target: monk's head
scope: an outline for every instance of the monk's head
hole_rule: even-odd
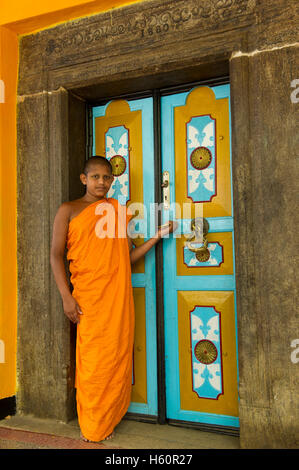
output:
[[[80,176],[81,181],[86,187],[86,192],[96,197],[101,198],[105,197],[110,188],[114,178],[112,172],[112,167],[109,161],[105,157],[99,156],[91,156],[86,162],[84,166],[83,171]]]

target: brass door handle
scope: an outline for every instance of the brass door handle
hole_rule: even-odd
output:
[[[196,253],[205,251],[207,249],[208,241],[205,237],[202,243],[196,240],[186,242],[185,245],[189,250]],[[200,246],[193,246],[194,244]]]
[[[195,236],[197,236],[197,237],[201,235],[204,237],[208,233],[209,229],[209,225],[208,220],[202,217],[198,217],[196,218],[191,220],[191,224],[190,225],[192,233],[195,232]]]
[[[192,233],[190,237],[185,237],[189,240],[185,242],[185,247],[191,251],[194,252],[198,261],[203,262],[207,261],[210,257],[210,253],[208,249],[208,241],[206,237],[209,229],[209,224],[207,220],[203,218],[195,218],[197,219],[192,219],[191,224],[191,229]]]

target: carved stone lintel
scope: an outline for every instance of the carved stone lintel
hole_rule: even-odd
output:
[[[97,15],[87,18],[70,22],[66,32],[63,24],[39,34],[40,38],[46,37],[43,47],[47,62],[51,63],[51,58],[55,58],[72,53],[74,49],[89,52],[95,49],[99,50],[115,46],[115,41],[126,46],[137,41],[150,42],[165,40],[173,35],[173,32],[184,33],[195,33],[197,36],[203,32],[237,22],[239,27],[243,20],[248,22],[254,11],[256,0],[180,0],[163,2],[154,0],[149,2],[143,2],[139,5],[129,6],[106,13]]]
[[[71,66],[84,68],[93,61],[106,68],[107,61],[112,69],[121,60],[130,56],[144,69],[144,53],[148,54],[151,64],[168,63],[176,62],[183,55],[188,55],[192,61],[195,54],[205,55],[210,55],[219,49],[219,39],[225,47],[225,55],[229,55],[235,48],[240,46],[240,32],[254,24],[256,0],[188,0],[164,1],[152,0],[131,5],[108,12],[68,22],[46,30],[22,38],[20,51],[19,94],[26,94],[48,89],[48,71],[62,69]],[[150,74],[156,72],[146,67]],[[57,84],[65,86],[65,82]]]
[[[128,11],[119,11],[103,15],[98,15],[87,25],[83,28],[77,21],[67,34],[56,35],[47,41],[45,51],[47,55],[60,55],[74,47],[87,48],[93,46],[102,48],[113,44],[115,40],[123,42],[160,39],[175,31],[196,30],[198,35],[199,30],[208,30],[232,19],[236,21],[239,17],[247,16],[253,12],[255,5],[255,0],[207,0],[203,1],[193,0],[188,1],[178,0],[180,1],[163,3],[151,2],[142,5],[142,10],[136,13]]]

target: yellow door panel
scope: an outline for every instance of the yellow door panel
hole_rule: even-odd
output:
[[[178,291],[179,373],[181,409],[232,416],[238,416],[237,372],[236,343],[234,309],[234,293],[229,291]]]
[[[177,267],[177,275],[187,275],[191,276],[196,275],[222,275],[226,274],[231,275],[233,274],[233,253],[232,232],[223,232],[221,233],[208,233],[207,237],[210,256],[208,260],[203,262],[198,260],[195,253],[184,247],[185,239],[182,237],[176,239]]]
[[[207,87],[199,87],[192,91],[188,96],[185,106],[179,106],[174,109],[175,145],[175,201],[181,207],[177,211],[177,217],[180,218],[180,210],[182,214],[184,203],[192,203],[191,217],[195,217],[195,205],[203,203],[203,217],[216,217],[231,216],[231,192],[230,167],[229,107],[228,98],[216,99],[213,90]],[[212,190],[207,202],[200,194],[196,198],[196,189],[201,183],[203,192]],[[202,132],[197,130],[195,126],[198,119],[207,119]],[[198,139],[199,133],[203,133],[203,139]],[[213,156],[208,147],[213,147]],[[191,147],[193,149],[190,155],[188,151]]]
[[[135,312],[135,338],[134,343],[133,366],[133,377],[132,396],[131,401],[138,403],[147,403],[147,375],[146,352],[146,337],[145,292],[145,288],[137,288],[133,288]]]
[[[111,102],[107,107],[105,115],[95,118],[95,147],[97,155],[106,156],[110,161],[113,167],[115,179],[107,196],[116,198],[123,195],[126,200],[126,204],[138,203],[139,212],[138,217],[142,219],[144,217],[143,210],[144,197],[143,196],[143,165],[142,142],[142,111],[131,111],[128,102],[121,100],[117,100]],[[144,259],[142,259],[132,266],[132,273],[144,273]],[[136,245],[140,244],[143,240],[139,238],[135,238]]]
[[[127,188],[128,196],[125,202],[143,202],[143,175],[142,144],[142,114],[140,110],[135,111],[131,111],[128,103],[122,100],[118,100],[110,103],[107,108],[105,116],[95,118],[95,146],[97,155],[103,155],[110,159],[116,156],[123,156],[123,152],[127,147],[128,153],[128,165],[127,180],[124,184]],[[107,132],[114,128],[123,128],[127,131],[126,136],[125,144],[121,145],[110,140],[107,143]],[[141,205],[141,212],[140,216],[143,217]]]

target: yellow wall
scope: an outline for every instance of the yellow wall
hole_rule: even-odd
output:
[[[16,196],[17,192],[16,183],[16,110],[17,79],[18,61],[18,36],[32,33],[58,23],[85,16],[94,14],[132,3],[136,3],[142,0],[44,0],[40,2],[33,0],[1,0],[0,31],[0,189],[0,399],[16,395],[16,361],[17,333],[16,329],[17,319],[17,272],[16,217],[17,213]],[[4,84],[4,102],[2,102],[1,85]]]
[[[0,103],[0,342],[0,399],[15,394],[16,342],[16,303],[17,299],[16,288],[16,91],[18,48],[17,35],[6,28],[1,26],[0,31],[0,78],[4,84],[4,102]]]
[[[73,19],[106,11],[122,6],[139,2],[140,0],[47,0],[40,2],[36,2],[36,0],[16,0],[12,2],[11,0],[1,0],[1,12],[0,25],[5,25],[18,34],[28,34],[55,24]]]

